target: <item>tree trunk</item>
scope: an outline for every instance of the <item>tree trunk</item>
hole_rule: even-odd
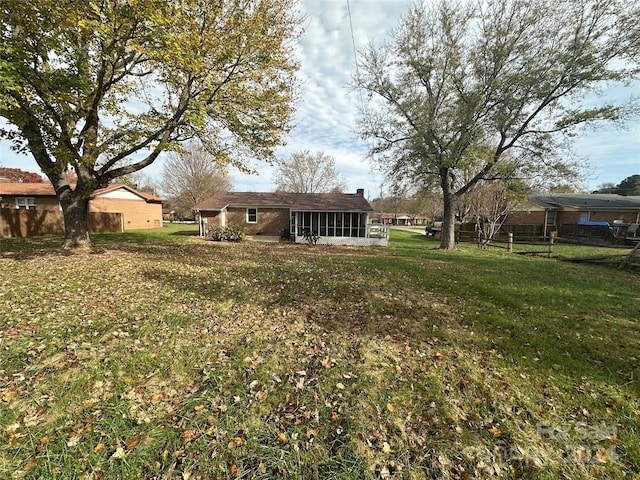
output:
[[[62,248],[69,249],[88,249],[92,247],[88,232],[88,213],[89,195],[77,189],[75,191],[71,190],[67,190],[64,194],[60,196],[60,204],[62,208],[64,220],[65,238]]]
[[[456,250],[455,235],[455,200],[456,198],[454,194],[450,192],[446,192],[443,196],[444,209],[444,213],[442,225],[441,236],[440,249],[453,251]]]
[[[443,206],[444,214],[442,224],[440,250],[456,250],[455,237],[455,216],[456,196],[453,190],[454,181],[453,183],[451,172],[449,168],[445,167],[440,169],[440,180],[443,196]]]

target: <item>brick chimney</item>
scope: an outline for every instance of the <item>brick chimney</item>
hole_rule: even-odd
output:
[[[366,191],[362,188],[360,188],[356,190],[356,194],[362,196],[364,196],[364,191]]]

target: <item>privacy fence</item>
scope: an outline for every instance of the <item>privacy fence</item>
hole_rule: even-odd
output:
[[[64,222],[62,212],[53,210],[43,210],[11,209],[5,208],[0,210],[0,237],[24,237],[46,235],[64,234]],[[113,232],[123,232],[123,219],[121,213],[89,212],[89,229],[90,233]]]

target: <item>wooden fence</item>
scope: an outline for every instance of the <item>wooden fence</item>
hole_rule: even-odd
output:
[[[64,222],[62,212],[53,210],[41,210],[11,209],[5,208],[0,210],[0,237],[25,237],[47,235],[59,235],[64,234]],[[90,233],[111,232],[123,232],[122,213],[89,212],[89,229]]]

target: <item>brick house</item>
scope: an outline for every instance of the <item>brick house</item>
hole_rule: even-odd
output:
[[[53,187],[50,183],[12,183],[0,182],[0,209],[1,215],[0,236],[32,236],[63,233],[64,227],[62,212]],[[154,195],[138,191],[124,184],[110,184],[105,188],[97,190],[92,194],[89,203],[89,228],[91,232],[122,231],[133,229],[157,228],[162,226],[162,199]]]
[[[528,206],[517,211],[510,213],[505,221],[505,225],[538,225],[546,238],[552,232],[557,232],[561,235],[568,233],[581,225],[586,226],[596,226],[607,223],[612,226],[619,225],[629,226],[636,231],[632,226],[640,224],[640,196],[624,196],[613,194],[555,194],[536,196],[532,197]]]
[[[289,239],[299,243],[305,243],[304,232],[309,231],[319,235],[318,244],[347,245],[386,245],[388,241],[388,228],[370,224],[369,215],[374,211],[364,196],[364,190],[360,189],[354,194],[332,193],[304,194],[300,193],[260,192],[231,192],[219,193],[198,204],[194,210],[200,229],[200,234],[205,236],[211,227],[221,227],[233,225],[243,226],[248,236]]]

